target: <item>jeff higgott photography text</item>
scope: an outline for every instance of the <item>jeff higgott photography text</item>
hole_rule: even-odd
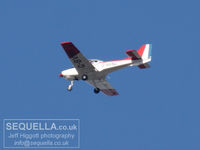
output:
[[[29,119],[31,120],[26,119],[22,120],[18,119],[4,119],[4,147],[7,148],[14,148],[14,147],[18,148],[22,147],[31,148],[39,147],[54,148],[79,148],[80,146],[80,120],[78,119],[37,119],[39,120],[33,119]]]

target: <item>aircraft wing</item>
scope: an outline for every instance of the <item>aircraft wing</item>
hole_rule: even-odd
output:
[[[106,80],[102,78],[103,79],[95,80],[88,80],[87,82],[96,88],[98,88],[105,94],[109,96],[119,95],[117,91],[114,89],[112,87]]]
[[[74,43],[68,42],[62,42],[61,45],[64,49],[70,60],[80,75],[95,71],[95,68],[94,67],[80,52],[73,44]]]

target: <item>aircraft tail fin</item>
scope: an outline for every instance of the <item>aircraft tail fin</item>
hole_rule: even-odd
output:
[[[141,46],[137,52],[141,57],[143,60],[150,59],[151,61],[151,54],[152,48],[152,44],[145,44]]]
[[[137,52],[141,57],[142,61],[143,59],[143,64],[139,65],[138,67],[141,69],[149,68],[150,66],[147,62],[151,61],[151,54],[152,48],[152,44],[145,44],[141,46]]]
[[[137,51],[135,50],[130,50],[126,51],[127,55],[133,59],[131,60],[142,60],[143,64],[142,64],[138,66],[140,69],[149,68],[150,66],[147,62],[151,61],[151,55],[152,45],[150,44],[145,44],[141,46]]]

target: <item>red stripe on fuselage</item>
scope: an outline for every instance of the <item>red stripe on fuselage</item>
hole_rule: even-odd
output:
[[[102,63],[111,62],[122,61],[129,60],[133,60],[130,58],[131,57],[120,60],[116,60],[108,61],[103,61],[99,63]]]

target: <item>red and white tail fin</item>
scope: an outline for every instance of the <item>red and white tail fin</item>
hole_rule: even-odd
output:
[[[143,64],[140,64],[138,67],[141,69],[148,68],[150,67],[149,64],[146,64],[151,61],[151,55],[152,45],[150,44],[145,44],[143,45],[138,49],[140,50],[135,51],[137,50],[130,50],[126,51],[127,55],[133,59],[131,60],[142,60]]]
[[[141,46],[137,52],[140,56],[141,56],[142,60],[149,60],[150,61],[151,60],[151,56],[152,46],[151,44],[145,44]]]

